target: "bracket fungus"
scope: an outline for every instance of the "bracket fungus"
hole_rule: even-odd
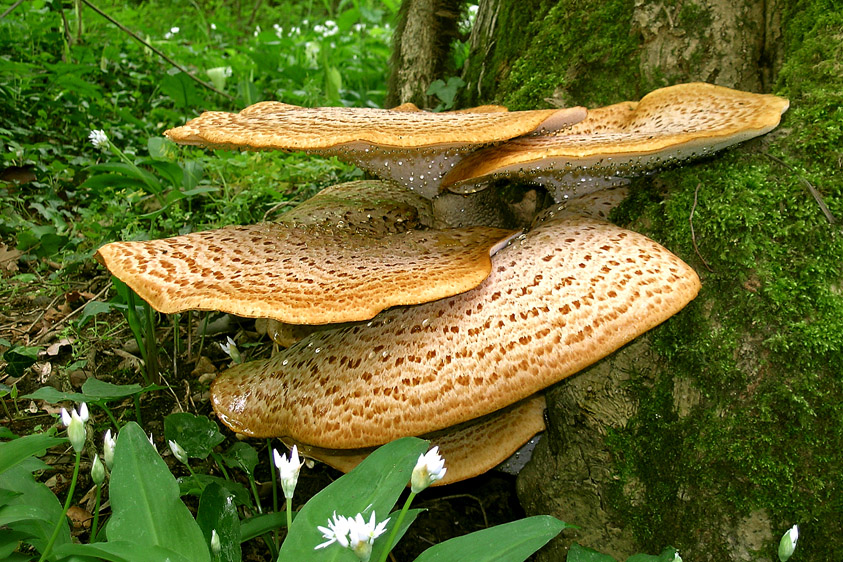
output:
[[[493,256],[493,272],[476,289],[434,302],[387,310],[369,322],[314,333],[269,359],[235,366],[219,377],[212,386],[212,401],[219,418],[236,432],[252,436],[283,436],[313,446],[342,449],[372,447],[406,435],[422,435],[486,415],[524,398],[584,368],[673,315],[696,295],[700,281],[693,270],[664,248],[641,235],[598,220],[554,216]]]
[[[304,151],[323,156],[333,156],[352,163],[381,178],[393,180],[428,198],[434,198],[440,191],[440,180],[464,156],[482,146],[529,134],[546,134],[582,121],[587,114],[584,108],[508,112],[484,107],[474,111],[432,113],[405,106],[397,110],[337,107],[305,108],[276,102],[261,102],[236,113],[206,112],[182,126],[167,130],[164,134],[177,143],[209,147],[263,150]]]
[[[436,486],[457,482],[482,474],[499,465],[519,450],[523,444],[545,429],[544,412],[546,405],[543,395],[537,394],[508,407],[483,417],[449,428],[421,436],[439,447],[440,455],[446,459],[448,470],[444,478],[431,485]],[[320,461],[344,472],[350,471],[372,452],[374,448],[358,449],[325,449],[285,439],[286,446],[297,445],[302,454]]]
[[[552,190],[557,201],[627,182],[629,177],[640,175],[671,164],[703,156],[766,133],[776,127],[790,104],[786,99],[771,95],[755,94],[703,83],[690,83],[654,90],[638,102],[625,102],[588,111],[586,119],[564,131],[515,139],[499,145],[482,149],[461,160],[442,180],[442,187],[458,193],[467,193],[483,189],[492,181],[503,178],[544,185]]]

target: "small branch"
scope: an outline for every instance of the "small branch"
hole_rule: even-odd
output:
[[[135,33],[91,3],[89,0],[81,0],[81,2],[92,9],[100,15],[129,35],[134,39],[151,50],[174,67],[185,73],[191,79],[206,88],[230,100],[235,99],[228,94],[217,89],[211,84],[200,79],[191,73],[185,68],[170,58],[161,51],[147,42]]]
[[[698,203],[698,192],[702,184],[698,184],[695,189],[694,196],[694,200],[692,208],[689,217],[689,221],[692,238],[692,242],[695,252],[702,262],[705,267],[711,272],[715,272],[714,271],[702,256],[697,245],[695,235],[693,223],[693,219],[696,207]]]
[[[798,179],[814,198],[830,225],[831,224],[835,224],[837,221],[826,205],[822,196],[816,188],[806,179],[797,173],[795,169],[782,160],[768,153],[764,153],[767,157],[788,169],[796,175]]]
[[[0,19],[3,19],[9,14],[22,4],[24,0],[18,0],[4,12],[0,15]]]

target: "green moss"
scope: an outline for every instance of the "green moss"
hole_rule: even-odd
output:
[[[541,17],[535,17],[524,29],[523,36],[530,38],[497,89],[497,100],[512,109],[529,109],[546,105],[544,99],[560,93],[567,104],[603,105],[629,99],[639,99],[645,92],[640,91],[637,59],[639,38],[630,34],[628,24],[631,18],[634,4],[632,0],[610,0],[598,4],[581,0],[564,0],[555,4]],[[578,14],[575,21],[570,14]]]
[[[645,181],[615,218],[665,244],[695,267],[704,282],[699,297],[683,312],[653,333],[653,344],[664,360],[663,369],[640,379],[641,410],[626,429],[611,437],[621,479],[612,500],[651,551],[671,543],[694,559],[726,559],[726,547],[702,540],[706,550],[694,551],[701,544],[698,532],[716,521],[735,521],[758,509],[766,509],[777,532],[800,523],[799,555],[806,560],[843,559],[840,519],[843,504],[843,234],[839,225],[830,225],[805,186],[805,179],[819,190],[833,215],[843,221],[843,67],[843,12],[823,2],[803,2],[788,17],[786,64],[778,75],[777,90],[792,100],[779,132],[706,162],[677,169]],[[677,378],[688,380],[702,393],[701,403],[679,418],[670,393]],[[633,481],[645,484],[647,501],[639,505],[622,492]],[[769,158],[768,154],[788,163],[786,167]],[[688,222],[693,207],[693,236]],[[678,449],[667,457],[665,447]],[[668,193],[664,201],[655,191]]]

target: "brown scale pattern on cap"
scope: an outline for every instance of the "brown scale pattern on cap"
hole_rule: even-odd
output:
[[[315,195],[279,217],[279,221],[292,224],[320,224],[326,226],[347,227],[374,235],[402,232],[434,225],[431,201],[392,183],[374,180],[362,180],[326,187]]]
[[[383,147],[402,148],[417,148],[438,145],[471,144],[485,144],[505,140],[542,129],[544,122],[551,123],[544,129],[555,130],[562,123],[570,126],[570,116],[577,115],[579,120],[585,117],[584,109],[540,110],[509,112],[505,111],[432,113],[423,111],[336,107],[306,108],[273,102],[263,102],[244,109],[240,113],[206,112],[182,126],[167,130],[164,134],[177,143],[214,147],[286,150],[310,150],[331,148],[360,141]]]
[[[438,445],[447,469],[445,477],[432,485],[437,486],[458,482],[482,474],[503,462],[532,437],[545,429],[544,416],[545,400],[543,395],[537,394],[516,404],[483,417],[449,428],[423,436],[432,446]],[[288,439],[283,439],[288,448],[295,444],[303,455],[316,459],[344,472],[349,472],[367,457],[375,449],[328,449],[315,447]]]
[[[788,100],[776,96],[755,94],[703,83],[692,83],[663,88],[650,93],[639,102],[626,102],[589,111],[586,119],[557,134],[519,138],[497,146],[483,149],[462,160],[443,180],[442,186],[461,192],[478,189],[492,177],[514,177],[528,180],[540,175],[544,183],[558,182],[572,186],[587,176],[637,175],[674,161],[701,156],[768,132],[778,125],[781,116],[788,107]]]
[[[101,247],[96,256],[106,267],[158,311],[168,313],[190,310],[218,310],[243,316],[271,318],[289,323],[318,324],[369,319],[386,307],[424,302],[463,292],[479,284],[490,273],[490,253],[514,232],[486,227],[433,231],[413,231],[376,237],[344,229],[264,223],[251,226],[234,226],[159,240],[140,242],[115,242]]]
[[[483,416],[524,398],[593,363],[674,314],[696,295],[700,282],[694,271],[663,247],[641,235],[604,222],[585,218],[551,218],[494,255],[492,273],[480,286],[468,292],[434,302],[386,311],[370,322],[313,334],[272,358],[236,366],[215,381],[211,399],[219,418],[236,432],[258,437],[283,436],[324,448],[351,448],[375,446],[402,436],[421,435]]]

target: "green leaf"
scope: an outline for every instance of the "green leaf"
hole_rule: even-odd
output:
[[[201,179],[204,173],[204,169],[201,161],[192,160],[181,163],[181,165],[183,172],[182,185],[187,190],[185,194],[193,194],[192,191]]]
[[[251,506],[251,497],[246,487],[237,482],[214,476],[198,473],[197,474],[183,477],[177,479],[180,490],[180,495],[191,495],[200,496],[203,488],[215,483],[220,486],[231,494],[238,505],[244,505]]]
[[[81,389],[88,402],[97,402],[121,399],[148,390],[138,384],[117,385],[99,380],[95,378],[90,378],[86,380]]]
[[[259,462],[258,452],[253,447],[246,443],[241,441],[236,443],[221,455],[223,460],[228,467],[235,468],[239,468],[245,471],[249,476],[253,476],[255,468]]]
[[[14,377],[22,376],[25,370],[36,362],[38,353],[42,349],[38,347],[16,346],[3,353],[3,360],[7,362],[6,370],[8,374]]]
[[[31,393],[21,396],[23,398],[43,400],[51,404],[55,404],[64,401],[83,402],[87,401],[85,395],[83,394],[72,392],[61,392],[52,387],[44,386]]]
[[[207,458],[213,448],[226,439],[219,431],[217,424],[205,416],[197,416],[191,413],[183,412],[168,415],[164,421],[165,439],[176,441],[185,451],[189,457],[202,459]]]
[[[193,81],[183,72],[179,72],[175,74],[168,74],[160,81],[159,86],[162,92],[172,99],[177,108],[191,108],[200,105],[200,99],[196,92],[196,88]]]
[[[12,554],[18,547],[20,543],[31,536],[23,532],[0,529],[0,560],[8,562]]]
[[[244,519],[240,525],[240,539],[241,543],[250,540],[274,529],[286,526],[286,512],[271,512]]]
[[[483,530],[443,542],[428,549],[417,558],[416,562],[467,560],[478,562],[499,560],[508,562],[523,561],[566,528],[571,526],[553,517],[544,515],[531,517]]]
[[[384,520],[409,482],[412,470],[419,456],[427,450],[428,442],[415,438],[409,437],[394,441],[377,449],[353,470],[328,486],[311,499],[299,512],[279,553],[279,560],[314,560],[314,547],[325,541],[316,526],[326,526],[335,511],[338,515],[353,516],[361,512],[367,521],[373,510],[380,521]],[[320,552],[320,560],[357,562],[357,557],[350,550],[339,547],[335,544]]]
[[[121,428],[117,442],[110,485],[110,497],[113,514],[107,526],[108,541],[125,541],[136,544],[142,550],[152,546],[159,546],[169,549],[190,561],[210,562],[210,554],[201,531],[184,504],[180,500],[178,485],[164,462],[150,443],[142,429],[134,421]]]
[[[584,547],[574,542],[569,549],[566,560],[566,562],[618,562],[612,556],[600,553],[592,549]]]
[[[20,496],[20,492],[0,488],[0,506],[4,506],[11,502],[14,498]]]
[[[124,541],[112,541],[105,543],[83,544],[67,544],[53,550],[58,557],[74,556],[72,555],[94,557],[113,562],[191,562],[196,559],[157,545],[140,545],[136,542]]]
[[[92,317],[102,313],[109,313],[112,309],[112,304],[100,301],[89,301],[84,308],[77,323],[80,328]]]
[[[220,542],[221,550],[216,560],[223,562],[240,562],[241,558],[240,538],[241,532],[239,519],[233,495],[217,483],[212,483],[206,487],[200,498],[196,520],[202,530],[208,545],[210,545],[212,530],[216,530]]]
[[[13,433],[10,429],[5,426],[0,426],[0,438],[5,439],[14,439],[18,437],[17,435]]]
[[[25,520],[21,519],[7,524],[9,530],[27,534],[30,538],[25,541],[40,551],[45,548],[62,513],[62,506],[53,492],[46,486],[33,478],[32,471],[41,469],[45,467],[44,463],[33,458],[29,457],[19,464],[0,474],[0,488],[17,491],[20,495],[10,500],[3,510],[16,506],[20,506],[33,510],[30,514],[32,518]],[[66,517],[61,523],[59,534],[54,545],[58,546],[70,542],[70,531]]]
[[[66,439],[53,437],[45,434],[32,434],[7,442],[0,443],[0,474],[16,465],[31,456],[39,456],[45,452],[47,448],[63,443],[67,443]]]

